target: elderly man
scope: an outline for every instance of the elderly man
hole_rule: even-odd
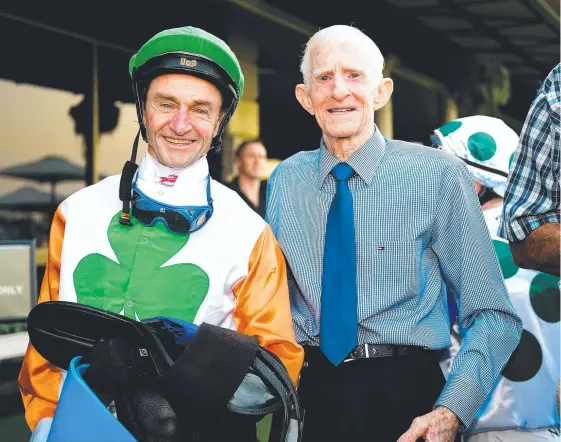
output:
[[[515,261],[520,267],[537,270],[559,276],[560,272],[560,196],[559,185],[560,163],[561,64],[558,64],[550,73],[541,86],[530,109],[522,131],[517,152],[513,160],[513,164],[506,193],[502,219],[499,229],[499,235],[510,242],[510,247]]]
[[[374,123],[374,114],[388,102],[394,87],[391,80],[382,76],[383,56],[373,41],[357,29],[346,26],[334,26],[318,32],[308,41],[301,65],[304,82],[296,87],[296,97],[305,110],[314,116],[323,133],[319,149],[296,154],[279,165],[268,182],[267,217],[288,262],[294,328],[298,342],[305,346],[305,361],[300,383],[301,398],[306,412],[304,441],[342,441],[413,442],[420,438],[441,442],[453,441],[459,428],[468,428],[520,339],[521,323],[510,302],[483,218],[472,180],[462,161],[448,154],[428,148],[384,138]],[[439,351],[450,345],[446,293],[455,296],[465,337],[446,383],[438,362]]]

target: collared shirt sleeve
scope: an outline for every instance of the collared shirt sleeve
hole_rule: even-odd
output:
[[[544,224],[553,222],[560,223],[559,204],[559,159],[560,99],[561,68],[559,64],[549,75],[539,90],[527,116],[511,168],[509,180],[506,192],[502,218],[497,234],[511,242],[521,241],[534,230]]]
[[[18,381],[25,409],[25,418],[32,431],[42,419],[53,418],[58,400],[61,381],[61,370],[42,357],[30,343],[23,362]],[[38,303],[50,301],[58,301],[59,297],[61,253],[66,221],[60,207],[56,211],[51,228],[48,249],[48,261],[40,292]]]
[[[257,336],[262,347],[266,348],[280,358],[294,383],[297,383],[304,356],[302,347],[297,344],[292,326],[292,317],[289,300],[286,266],[282,252],[268,225],[258,239],[250,256],[248,275],[236,283],[233,289],[236,299],[236,304],[234,310],[234,318],[238,331],[251,336]]]
[[[443,174],[439,189],[438,206],[435,218],[432,240],[432,247],[438,258],[440,267],[448,290],[454,297],[458,306],[459,323],[464,337],[462,346],[453,361],[447,382],[435,406],[445,406],[460,418],[463,429],[469,427],[475,415],[492,389],[502,370],[519,341],[522,330],[522,324],[509,299],[502,275],[478,201],[472,179],[464,164],[456,163],[450,165]]]

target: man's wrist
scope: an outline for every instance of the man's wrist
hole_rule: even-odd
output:
[[[460,422],[460,418],[452,411],[446,407],[442,405],[440,405],[435,408],[435,411],[439,411],[439,413],[441,413],[452,418],[452,417],[456,419],[459,424]]]
[[[446,407],[441,405],[435,408],[435,411],[443,418],[451,423],[455,424],[458,429],[461,425],[461,421],[459,417],[452,411]]]

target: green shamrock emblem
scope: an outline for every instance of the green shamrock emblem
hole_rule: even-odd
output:
[[[118,259],[118,263],[100,254],[91,254],[84,257],[76,267],[73,277],[78,302],[115,313],[123,312],[126,317],[140,320],[155,316],[169,316],[188,321],[193,320],[208,291],[209,285],[209,278],[206,272],[194,264],[179,264],[161,267],[165,263],[185,246],[189,239],[189,235],[177,235],[167,231],[163,223],[158,222],[153,226],[147,227],[136,221],[132,227],[123,226],[119,222],[120,212],[112,218],[108,231],[108,240]]]

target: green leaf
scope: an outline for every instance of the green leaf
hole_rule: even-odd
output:
[[[155,316],[170,316],[192,322],[209,288],[209,279],[207,274],[198,266],[191,264],[179,264],[156,270],[150,280],[142,287],[129,287],[129,293],[135,292],[131,296],[135,301],[135,308],[139,317],[144,318]]]
[[[74,273],[74,284],[79,303],[85,304],[115,313],[121,312],[124,305],[124,299],[122,295],[125,292],[129,277],[129,273],[118,264],[99,254],[92,254],[85,257],[81,260]]]

